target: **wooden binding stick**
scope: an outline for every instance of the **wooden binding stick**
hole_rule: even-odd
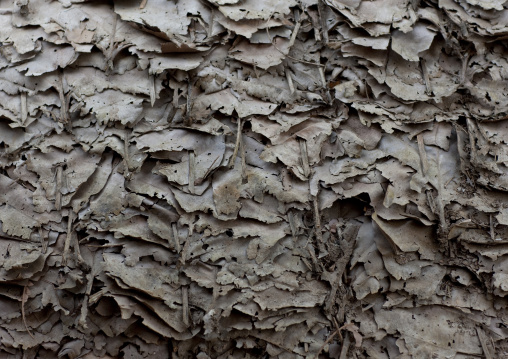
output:
[[[190,324],[189,301],[188,303],[188,287],[186,286],[182,286],[182,297],[183,321],[186,326],[189,326]]]
[[[175,243],[175,247],[177,252],[180,253],[181,249],[178,232],[177,228],[175,223],[172,223],[172,230],[173,236]]]
[[[188,155],[189,157],[189,164],[188,187],[189,191],[191,194],[195,194],[195,183],[196,179],[195,172],[195,155],[194,151],[189,151]]]
[[[315,227],[315,234],[317,242],[317,245],[319,249],[320,253],[320,257],[327,254],[327,251],[324,245],[323,237],[322,234],[321,219],[321,215],[319,211],[319,207],[318,198],[316,194],[313,199],[313,207]]]
[[[21,124],[24,125],[28,117],[27,98],[27,93],[25,92],[21,92],[20,96],[21,100]]]
[[[61,191],[63,179],[63,169],[62,165],[59,165],[56,169],[56,180],[55,187],[56,185],[55,202],[55,206],[58,211],[62,210],[61,209]]]
[[[426,176],[428,172],[428,162],[423,138],[422,134],[418,134],[417,137],[418,148],[419,150],[421,160],[423,171],[424,176]]]
[[[301,159],[303,169],[303,173],[305,177],[309,177],[310,173],[311,173],[308,155],[307,147],[307,143],[305,139],[299,138],[298,139],[300,149]]]
[[[89,272],[86,277],[87,281],[87,285],[85,295],[83,300],[81,310],[81,314],[78,323],[82,328],[87,329],[88,327],[86,323],[86,319],[88,315],[88,308],[89,300],[93,284],[94,278],[93,272]]]
[[[238,122],[237,134],[234,151],[229,161],[228,166],[230,168],[234,167],[234,164],[240,148],[241,136],[243,124],[241,117],[240,119],[239,117]]]
[[[67,230],[67,232],[64,247],[62,258],[62,265],[66,266],[68,258],[72,236],[72,234],[73,212],[70,208],[69,210]]]
[[[28,299],[29,291],[28,286],[25,285],[23,288],[22,299],[21,306],[22,318],[25,328],[32,339],[35,339],[28,326],[26,320],[25,307],[25,303],[26,303]]]

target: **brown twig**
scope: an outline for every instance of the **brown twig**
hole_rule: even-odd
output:
[[[347,333],[344,335],[344,339],[342,342],[342,346],[340,355],[339,359],[345,359],[347,358],[347,354],[349,349],[350,343],[349,334],[348,336]]]
[[[331,342],[336,335],[340,334],[340,331],[344,329],[348,330],[352,332],[355,338],[356,342],[356,346],[359,347],[361,346],[361,337],[356,326],[351,323],[346,323],[330,335],[329,337],[324,343],[318,351],[315,356],[314,359],[318,359],[319,355],[326,345]],[[343,341],[343,349],[344,347],[345,338]],[[343,356],[341,352],[341,357],[339,358],[343,359]]]
[[[318,11],[320,19],[321,25],[321,29],[323,41],[326,45],[329,42],[328,29],[324,12],[326,8],[324,2],[323,4],[323,0],[318,0]]]
[[[486,359],[493,359],[493,358],[487,345],[487,340],[484,332],[481,328],[477,327],[476,330]]]
[[[86,319],[86,317],[87,319],[89,298],[91,293],[92,288],[94,279],[93,274],[91,271],[87,276],[87,285],[86,290],[81,309],[81,313],[80,318],[78,323],[82,328],[87,329]]]
[[[315,229],[317,244],[320,251],[320,256],[326,253],[326,249],[325,249],[322,235],[321,216],[320,212],[319,211],[319,205],[317,196],[314,196],[313,201]]]
[[[310,173],[311,173],[309,161],[307,147],[307,141],[301,138],[298,138],[299,145],[300,149],[301,161],[302,163],[303,173],[305,177],[309,177]]]
[[[22,315],[22,319],[25,327],[29,335],[34,339],[36,338],[34,336],[29,329],[26,321],[25,308],[25,303],[27,302],[28,298],[28,286],[24,286],[22,297],[21,309]]]
[[[55,202],[55,206],[58,211],[62,210],[61,209],[61,192],[63,176],[63,170],[62,165],[59,165],[56,170],[56,180],[55,187],[56,185]]]
[[[178,253],[180,253],[181,249],[178,233],[178,231],[175,223],[172,223],[172,231],[174,239],[175,245],[175,247]]]
[[[21,99],[21,124],[24,125],[28,117],[27,100],[27,93],[23,91],[20,95]]]
[[[422,134],[418,134],[417,137],[418,148],[419,150],[421,161],[423,170],[423,174],[425,177],[428,173],[428,162],[426,153],[424,145],[424,142]]]
[[[194,151],[189,151],[188,155],[189,157],[189,166],[188,183],[188,187],[189,191],[191,194],[195,194],[195,179],[196,181],[195,172],[195,155]]]
[[[235,146],[233,154],[230,159],[228,165],[229,168],[232,168],[234,165],[240,146],[243,123],[240,117],[238,120],[237,138],[236,139]]]
[[[311,65],[322,67],[325,65],[321,64],[307,61],[298,59],[291,56],[280,49],[275,45],[275,41],[274,40],[271,36],[269,32],[268,25],[266,28],[266,32],[269,39],[275,49],[288,58],[289,58],[295,61]],[[298,31],[300,27],[300,23],[298,22],[293,31],[293,33]],[[291,46],[291,41],[296,41],[293,39],[293,34],[288,45],[288,50]],[[271,15],[267,21],[267,24],[271,19]],[[295,39],[297,35],[294,35]]]
[[[314,359],[318,359],[319,355],[321,352],[325,347],[328,344],[333,340],[336,335],[340,333],[340,330],[344,327],[341,327],[331,334],[328,338],[320,348],[316,354],[314,358]]]
[[[62,264],[65,266],[67,262],[68,258],[71,241],[72,235],[73,210],[69,210],[68,221],[66,237],[64,247],[62,258]]]
[[[187,286],[182,286],[182,300],[183,318],[182,318],[185,325],[188,326],[190,325],[189,310],[188,294],[188,290]]]

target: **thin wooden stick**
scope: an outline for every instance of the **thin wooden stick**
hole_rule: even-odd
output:
[[[190,325],[189,311],[188,294],[188,290],[187,286],[182,286],[182,297],[183,321],[186,326]]]
[[[311,171],[310,168],[309,160],[308,156],[307,145],[306,140],[300,138],[298,139],[300,150],[301,158],[304,176],[307,177],[309,176]]]
[[[20,97],[21,95],[21,124],[24,125],[26,121],[28,116],[27,101],[27,93],[25,92],[21,92]]]
[[[89,298],[91,293],[92,288],[94,279],[93,274],[91,271],[86,277],[87,277],[87,286],[84,299],[83,300],[81,311],[80,319],[79,319],[78,323],[82,328],[87,329],[86,319],[86,317],[87,319]]]
[[[235,161],[236,163],[236,158],[238,154],[238,152],[240,148],[241,136],[243,124],[241,118],[239,118],[238,121],[238,125],[237,134],[234,151],[233,154],[230,159],[228,164],[229,168],[235,167],[234,166]]]
[[[175,247],[178,253],[180,253],[181,249],[177,228],[175,223],[172,223],[172,230],[175,243]]]
[[[321,64],[307,61],[298,59],[293,57],[288,54],[287,54],[276,46],[275,43],[274,39],[270,35],[268,27],[266,27],[266,32],[268,37],[274,48],[282,54],[291,59],[295,61],[311,65],[322,67],[325,65]],[[298,31],[300,26],[298,24],[293,31],[293,32]],[[267,21],[267,24],[271,18],[271,15]],[[294,35],[295,39],[297,35]],[[292,43],[290,41],[290,43],[288,45]],[[293,33],[292,36],[293,37]]]
[[[26,286],[24,286],[22,297],[21,309],[22,313],[22,317],[24,325],[29,335],[34,339],[36,339],[35,338],[29,329],[26,320],[26,318],[24,306],[28,299],[28,287]]]
[[[333,332],[329,337],[324,343],[318,351],[315,356],[314,359],[318,359],[320,353],[328,343],[330,343],[336,335],[340,333],[340,330],[344,327],[342,327]]]
[[[487,345],[487,342],[485,334],[482,329],[477,327],[476,330],[486,359],[493,359],[492,355],[490,353],[489,349]]]
[[[424,176],[426,176],[428,172],[428,162],[426,153],[422,134],[418,134],[417,136],[417,140],[418,146],[419,151],[422,164],[423,172]]]
[[[193,151],[189,151],[189,171],[188,180],[189,184],[188,185],[189,191],[191,194],[195,194],[195,179],[196,181],[195,174],[195,154]]]
[[[67,262],[70,247],[72,235],[73,210],[69,210],[68,220],[67,231],[62,258],[62,264],[65,266]]]
[[[350,344],[350,342],[349,335],[346,333],[343,340],[342,345],[341,351],[339,359],[347,359],[347,355]]]
[[[156,96],[155,81],[155,76],[157,75],[153,74],[155,75],[147,75],[149,76],[150,90],[150,96],[151,106],[153,107],[156,100]]]
[[[321,25],[321,29],[323,41],[326,45],[329,42],[328,29],[324,12],[325,12],[325,5],[323,4],[323,0],[318,0],[318,11],[320,19]]]
[[[285,74],[287,79],[288,85],[290,89],[292,95],[295,91],[294,83],[292,77],[292,76],[289,69],[286,68],[285,70]]]
[[[56,170],[56,180],[55,187],[56,185],[55,198],[55,206],[58,211],[62,210],[61,209],[61,191],[63,175],[63,170],[62,165],[59,165]]]

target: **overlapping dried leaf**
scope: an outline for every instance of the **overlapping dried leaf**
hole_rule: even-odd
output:
[[[508,355],[508,260],[508,66],[504,39],[508,31],[508,14],[503,1],[301,0],[282,1],[228,0],[126,0],[110,2],[58,0],[0,1],[0,223],[0,351],[5,358],[325,358],[500,358]]]

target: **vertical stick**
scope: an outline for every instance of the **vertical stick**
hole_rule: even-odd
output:
[[[192,124],[192,117],[191,113],[192,103],[192,93],[193,87],[192,89],[193,84],[189,77],[187,81],[187,90],[186,109],[186,113],[185,122],[187,126],[193,125]]]
[[[246,182],[247,180],[246,154],[244,142],[241,138],[240,145],[240,150],[241,162],[242,176],[242,180]]]
[[[82,303],[80,319],[79,319],[78,323],[82,328],[87,329],[86,319],[86,317],[87,319],[89,298],[91,293],[94,277],[92,272],[91,272],[86,275],[87,281],[87,285],[85,295]]]
[[[64,93],[63,78],[63,74],[60,74],[60,85],[58,89],[60,102],[61,102],[60,113],[60,122],[64,124],[68,122],[68,116],[67,101]]]
[[[213,27],[215,19],[215,17],[214,8],[212,7],[210,15],[210,21],[207,33],[207,37],[211,37],[213,33]]]
[[[235,167],[234,166],[234,164],[236,160],[237,155],[239,150],[241,138],[242,128],[243,124],[241,118],[239,118],[238,121],[237,137],[236,139],[234,151],[232,156],[230,159],[228,164],[229,168]]]
[[[343,341],[340,355],[339,359],[346,359],[350,344],[349,334],[346,332],[344,336],[344,340]]]
[[[436,149],[437,153],[437,159],[438,181],[438,198],[439,216],[441,224],[442,231],[445,233],[448,231],[448,227],[446,222],[445,213],[445,206],[443,200],[443,195],[444,189],[442,181],[442,177],[440,165],[440,159],[441,155],[439,151],[439,150]]]
[[[62,264],[65,266],[67,263],[70,246],[71,242],[72,234],[73,211],[69,209],[68,221],[66,238],[65,240],[64,249],[62,257]]]
[[[296,240],[297,233],[297,229],[295,221],[293,212],[290,210],[287,215],[288,215],[288,219],[292,235]]]
[[[297,36],[300,28],[301,26],[301,21],[299,16],[298,15],[299,20],[297,20],[297,22],[293,30],[292,34],[290,38],[289,45],[289,47],[291,47],[293,46]]]
[[[426,88],[426,93],[429,95],[431,95],[433,91],[431,82],[430,81],[428,72],[425,60],[424,59],[420,59],[420,63],[422,71],[424,81]]]
[[[287,79],[288,85],[290,89],[292,95],[295,91],[295,89],[292,77],[289,69],[286,66],[285,73]]]
[[[61,165],[59,165],[56,170],[56,180],[55,187],[56,185],[55,202],[55,206],[58,211],[62,210],[61,209],[61,191],[63,176],[63,169]]]
[[[26,121],[28,116],[27,101],[27,96],[26,92],[21,92],[20,96],[21,100],[21,124],[24,125]]]
[[[124,170],[124,174],[126,178],[130,178],[130,164],[129,145],[129,140],[130,136],[129,131],[126,127],[125,129],[124,142],[124,158],[123,158],[125,166]]]
[[[477,327],[476,330],[486,359],[491,359],[493,358],[491,354],[487,345],[487,342],[486,337],[484,331],[480,328]]]
[[[327,252],[324,246],[323,237],[322,239],[321,222],[319,208],[318,199],[316,194],[313,199],[315,230],[317,242],[318,247],[320,251],[320,257],[325,254],[327,253]]]
[[[492,214],[489,215],[490,223],[490,231],[491,239],[494,240],[495,240],[495,232],[494,223],[492,218]]]
[[[32,338],[33,339],[35,339],[33,335],[29,329],[26,321],[25,308],[25,303],[26,303],[28,299],[29,291],[28,286],[24,286],[22,296],[22,301],[21,305],[22,317],[24,325],[28,333]]]
[[[189,184],[188,185],[189,191],[191,194],[195,194],[195,179],[196,181],[195,174],[195,156],[194,151],[189,151],[188,156],[189,154],[189,171],[188,180]]]
[[[180,253],[181,250],[179,238],[177,228],[175,223],[172,223],[172,230],[175,243],[175,247],[178,253]]]
[[[48,242],[44,240],[43,231],[42,232],[42,227],[39,227],[38,231],[40,240],[42,247],[42,253],[46,253],[47,249]]]
[[[422,164],[423,172],[424,176],[426,176],[428,172],[428,162],[424,145],[423,136],[420,134],[417,135],[417,139],[418,147]]]
[[[190,316],[189,310],[188,299],[188,290],[187,286],[182,286],[182,297],[183,321],[186,326],[190,326],[190,320],[189,316]]]
[[[322,35],[323,41],[326,45],[329,41],[328,30],[328,27],[326,21],[325,14],[326,8],[323,3],[323,0],[318,0],[318,11],[320,19],[322,31]]]
[[[303,169],[303,173],[305,177],[309,177],[311,170],[310,172],[309,158],[308,160],[307,144],[305,139],[299,138],[298,140],[300,149],[302,164]]]
[[[114,14],[112,32],[110,35],[110,41],[108,51],[107,62],[105,71],[106,70],[112,70],[114,67],[113,60],[115,48],[115,41],[117,24],[118,16],[117,14]]]
[[[156,99],[155,82],[155,75],[151,75],[149,74],[150,91],[150,95],[151,105],[153,108]]]

